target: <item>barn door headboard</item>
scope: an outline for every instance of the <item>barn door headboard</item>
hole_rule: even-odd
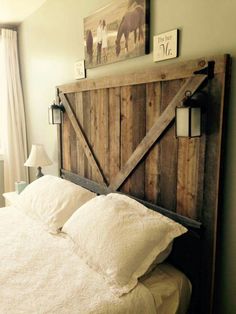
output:
[[[230,57],[226,55],[221,57],[202,58],[192,61],[142,71],[129,74],[82,81],[57,87],[57,94],[65,108],[62,124],[59,128],[60,154],[60,170],[62,176],[101,193],[107,193],[111,191],[119,191],[137,198],[152,205],[158,205],[161,211],[186,225],[199,229],[202,223],[203,229],[201,255],[202,262],[203,278],[207,275],[208,280],[202,283],[201,290],[205,290],[202,297],[202,311],[210,314],[214,282],[217,218],[219,206],[219,194],[224,103],[227,72]],[[198,138],[175,138],[175,108],[183,98],[187,89],[193,93],[201,86],[207,93],[208,99],[203,117],[203,135]],[[202,70],[206,68],[210,60],[214,66],[214,77],[209,81]]]

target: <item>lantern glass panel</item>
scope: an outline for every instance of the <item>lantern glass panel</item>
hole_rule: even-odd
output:
[[[191,108],[191,137],[196,137],[201,136],[201,108],[199,107],[194,107],[196,108]]]
[[[53,124],[60,124],[61,122],[61,112],[60,108],[54,108],[53,111]]]
[[[190,107],[177,107],[176,110],[176,136],[179,137],[189,137],[189,129],[190,129],[189,125],[190,121],[189,122]]]

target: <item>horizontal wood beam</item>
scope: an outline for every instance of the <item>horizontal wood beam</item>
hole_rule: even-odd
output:
[[[225,59],[225,54],[220,56],[212,56],[199,58],[194,60],[188,61],[179,62],[174,64],[170,64],[163,66],[159,66],[159,64],[154,65],[152,64],[150,68],[146,68],[141,71],[136,71],[132,74],[124,75],[109,76],[97,79],[87,79],[59,86],[58,87],[60,92],[67,93],[89,91],[97,89],[127,86],[160,81],[167,81],[171,80],[187,78],[193,75],[194,72],[202,69],[207,66],[208,61],[215,61],[214,74],[223,73],[224,69]]]
[[[122,184],[144,156],[151,148],[154,143],[158,140],[164,131],[172,121],[175,116],[175,109],[180,103],[184,97],[186,90],[191,91],[192,95],[197,89],[204,81],[208,77],[205,75],[197,75],[192,77],[188,78],[177,94],[176,94],[167,107],[161,115],[154,124],[147,134],[140,143],[135,150],[122,169],[112,181],[109,187],[111,190],[116,191]]]

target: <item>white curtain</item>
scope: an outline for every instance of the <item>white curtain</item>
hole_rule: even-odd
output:
[[[1,42],[0,65],[0,100],[1,128],[2,135],[1,139],[2,153],[4,157],[4,182],[5,192],[14,190],[14,182],[22,180],[27,181],[27,170],[24,166],[24,163],[27,158],[27,148],[26,131],[25,114],[22,91],[20,76],[18,55],[17,46],[17,32],[12,30],[2,29],[0,38]]]

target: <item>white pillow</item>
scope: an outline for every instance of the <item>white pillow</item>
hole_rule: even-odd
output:
[[[115,294],[119,296],[128,292],[136,286],[138,278],[144,274],[159,255],[166,250],[175,237],[179,236],[187,231],[186,228],[162,215],[147,208],[136,201],[126,196],[119,194],[112,193],[106,196],[99,196],[89,201],[73,214],[63,227],[62,231],[66,233],[71,237],[75,244],[75,249],[78,255],[83,258],[90,267],[101,274],[109,285]]]
[[[96,196],[94,193],[68,181],[51,175],[46,175],[36,180],[26,187],[19,196],[15,205],[31,217],[42,222],[50,232],[55,233],[60,229],[76,209],[92,198]]]

